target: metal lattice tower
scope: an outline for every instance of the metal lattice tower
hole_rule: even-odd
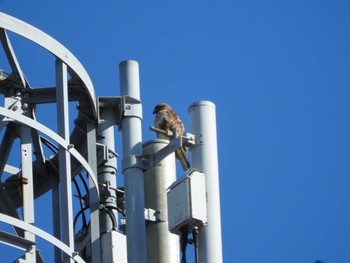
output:
[[[191,133],[169,140],[155,140],[142,144],[141,125],[142,117],[138,65],[137,61],[125,61],[120,64],[120,96],[96,97],[91,80],[84,68],[71,52],[50,36],[29,24],[0,12],[0,40],[9,69],[0,71],[0,96],[3,100],[0,111],[0,222],[10,226],[11,230],[0,230],[0,242],[18,249],[20,253],[14,262],[87,262],[127,262],[131,263],[154,262],[179,263],[179,237],[169,231],[167,192],[176,179],[174,151],[184,145],[192,148],[193,169],[202,171],[208,188],[204,192],[208,199],[203,205],[208,208],[208,225],[199,229],[198,262],[222,262],[220,212],[216,142],[215,105],[204,100],[190,106]],[[54,65],[52,74],[56,80],[52,86],[31,87],[11,42],[12,36],[20,37],[39,46],[43,50],[49,53]],[[122,173],[124,177],[124,187],[117,187],[117,154],[115,150],[114,128],[117,124],[122,135],[123,147]],[[39,240],[43,240],[53,248],[49,259],[45,259],[40,252]],[[41,122],[40,117],[49,114],[46,109],[49,105],[56,113],[45,122]],[[44,196],[50,196],[51,203],[43,205],[36,201]],[[37,223],[46,220],[51,220],[50,229]]]
[[[11,73],[0,82],[0,92],[4,97],[4,104],[0,109],[0,130],[3,134],[0,149],[0,165],[1,185],[0,220],[13,226],[16,234],[1,232],[2,237],[7,243],[25,250],[23,260],[30,262],[40,262],[40,255],[37,251],[36,242],[36,236],[41,237],[55,246],[55,259],[58,263],[61,259],[61,251],[66,262],[73,258],[78,262],[84,262],[78,254],[74,245],[72,180],[84,170],[89,176],[88,197],[89,203],[84,205],[90,210],[91,230],[86,235],[99,241],[99,231],[92,229],[99,224],[99,190],[97,176],[97,157],[87,153],[87,148],[96,146],[96,139],[92,135],[95,131],[95,125],[98,115],[97,103],[92,83],[84,68],[76,58],[62,45],[45,33],[19,20],[4,14],[0,14],[0,38],[3,49],[11,69]],[[52,54],[55,64],[56,85],[52,87],[44,87],[32,88],[29,83],[22,69],[10,40],[9,31],[33,42]],[[36,209],[34,200],[49,191],[52,195],[52,215],[45,215],[53,218],[53,229],[50,234],[35,226]],[[38,105],[54,105],[58,115],[53,117],[53,125],[56,129],[44,125],[36,119]],[[7,164],[11,152],[18,151],[17,147],[13,149],[16,140],[20,140],[20,167],[14,167]],[[76,102],[78,109],[74,127],[70,130],[69,102]],[[23,216],[18,215],[18,208],[23,208]],[[47,156],[48,148],[54,152],[51,156]],[[95,242],[92,246],[100,246]]]

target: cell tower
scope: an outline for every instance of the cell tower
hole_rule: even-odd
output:
[[[0,230],[0,243],[17,248],[20,255],[12,262],[90,262],[95,263],[126,262],[130,263],[155,262],[173,263],[187,261],[185,252],[189,234],[193,234],[196,263],[222,263],[221,231],[215,105],[208,101],[199,101],[189,106],[190,132],[182,136],[175,136],[170,140],[159,139],[143,143],[141,133],[142,107],[140,95],[138,62],[128,60],[120,63],[120,96],[96,97],[90,77],[75,56],[56,40],[38,29],[16,18],[0,13],[0,39],[10,70],[0,72],[0,93],[4,102],[0,109],[0,223],[8,227]],[[13,34],[35,43],[51,54],[55,62],[54,72],[55,84],[49,87],[31,87],[22,69],[10,40]],[[183,176],[176,176],[174,151],[184,145],[191,149],[192,170]],[[122,138],[122,173],[124,177],[124,186],[117,184],[117,153],[115,149],[115,125],[119,128]],[[38,119],[52,106],[57,113],[46,125]],[[45,195],[52,201],[44,205],[37,201]],[[43,252],[48,247],[53,247],[51,256]],[[40,224],[50,220],[50,228]],[[77,106],[72,110],[71,104]]]

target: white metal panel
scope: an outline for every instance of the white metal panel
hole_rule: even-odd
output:
[[[187,222],[190,217],[190,199],[189,192],[190,192],[188,180],[183,180],[168,192],[168,200],[169,208],[168,212],[169,220],[169,227],[172,232],[178,232],[180,227]]]
[[[193,169],[190,173],[179,179],[169,188],[168,197],[168,203],[169,209],[168,213],[169,219],[169,228],[172,233],[180,234],[184,230],[190,232],[194,226],[201,227],[207,223],[207,208],[205,184],[205,179],[204,174]]]

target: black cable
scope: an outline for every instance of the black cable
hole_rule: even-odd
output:
[[[186,249],[188,242],[188,236],[187,229],[185,226],[183,229],[182,227],[181,234],[180,242],[181,246],[181,250],[182,256],[181,263],[186,263]]]
[[[75,226],[79,216],[80,216],[80,214],[84,213],[85,210],[89,209],[89,207],[85,207],[79,211],[76,215],[73,222],[73,227],[75,230]]]
[[[81,210],[78,213],[74,219],[74,225],[73,223],[74,229],[77,220],[80,214],[82,214],[82,223],[83,227],[81,228],[86,228],[87,224],[87,222],[86,217],[84,212],[87,208],[85,207],[84,209],[83,197],[80,190],[79,186],[75,178],[73,180],[74,185],[78,194],[79,201]],[[57,154],[59,147],[44,137],[42,136],[40,136],[41,141],[55,154]],[[79,177],[81,180],[84,186],[86,192],[87,194],[89,190],[87,185],[81,173],[79,173]]]
[[[78,184],[75,178],[74,177],[73,182],[74,184],[77,192],[80,205],[81,210],[83,210],[84,207],[83,198],[81,194],[81,192]],[[87,223],[86,217],[84,212],[82,212],[82,219],[83,223],[82,224],[84,229],[86,227]]]
[[[56,154],[58,150],[58,146],[56,145],[52,142],[46,138],[42,136],[40,136],[40,140],[54,153]]]
[[[83,184],[85,191],[87,194],[89,191],[89,189],[87,184],[82,174],[80,172],[78,175]]]
[[[125,216],[125,212],[121,209],[119,207],[107,206],[106,207],[106,208],[111,209],[115,209],[116,210],[124,216]]]
[[[109,216],[112,221],[113,227],[113,229],[117,229],[118,228],[118,224],[114,214],[111,210],[112,209],[108,209],[107,207],[105,207],[106,209],[104,210]]]
[[[199,235],[199,230],[197,226],[195,226],[192,231],[193,241],[195,252],[195,263],[199,262],[198,261],[199,255],[198,245],[199,239],[198,241]]]

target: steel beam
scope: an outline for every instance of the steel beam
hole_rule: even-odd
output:
[[[60,225],[61,227],[60,208],[60,197],[59,182],[58,178],[52,178],[52,190],[51,194],[52,198],[52,211],[53,231],[54,238],[61,239],[61,232]],[[62,261],[61,251],[56,247],[54,247],[54,262],[57,263],[61,263]]]
[[[20,218],[17,211],[7,193],[6,190],[3,185],[0,185],[0,213],[6,214],[18,219],[20,219]],[[17,235],[21,237],[24,237],[24,232],[22,229],[14,227],[14,229]]]
[[[29,224],[34,224],[35,220],[34,213],[34,186],[32,164],[32,153],[31,132],[30,128],[25,126],[20,126],[21,149],[22,171],[22,176],[20,182],[22,187],[23,203],[23,220]],[[25,259],[29,262],[36,263],[36,247],[32,245],[31,249],[27,250],[25,254]],[[35,242],[35,236],[32,232],[24,231],[24,238],[30,241]]]
[[[22,250],[26,251],[27,250],[31,247],[36,245],[36,243],[27,239],[2,231],[0,231],[0,242],[5,244],[16,248]]]
[[[10,41],[5,30],[4,29],[0,29],[0,41],[1,41],[6,55],[12,70],[14,73],[18,74],[19,77],[21,81],[21,83],[23,87],[27,87],[29,85],[28,84],[24,76],[17,59],[13,49]]]
[[[70,154],[61,146],[59,146],[58,154],[59,156],[59,167],[60,189],[61,211],[61,238],[64,243],[71,248],[74,248],[74,240],[73,217],[72,197],[71,174],[71,167]],[[61,60],[57,59],[56,62],[56,81],[57,89],[56,87],[57,96],[57,119],[58,133],[69,145],[69,126],[68,103],[68,95],[67,72],[67,67]],[[69,257],[65,257],[63,262],[73,262]]]
[[[0,154],[1,152],[0,159],[0,180],[2,177],[2,175],[5,167],[11,150],[16,137],[14,130],[17,130],[17,124],[11,123],[9,123],[2,140],[0,147]]]
[[[90,226],[91,238],[91,249],[92,263],[97,263],[101,262],[101,253],[100,230],[99,205],[100,205],[98,186],[92,181],[93,175],[89,175],[89,191],[90,213],[90,218],[91,222]],[[94,174],[97,174],[97,167],[96,144],[96,128],[94,123],[87,122],[87,146],[88,162]]]

